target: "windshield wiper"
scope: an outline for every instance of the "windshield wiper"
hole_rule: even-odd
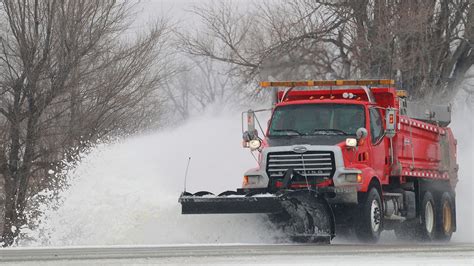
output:
[[[336,129],[315,129],[313,132],[313,134],[330,135],[351,135],[346,132],[342,130]]]
[[[291,135],[298,136],[304,135],[298,131],[294,129],[274,129],[271,131],[275,132],[279,132],[288,133],[285,135],[289,136],[293,136]],[[281,135],[276,135],[279,136]]]

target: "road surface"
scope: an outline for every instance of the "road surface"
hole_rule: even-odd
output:
[[[168,246],[124,246],[90,247],[38,248],[12,248],[0,249],[0,263],[11,265],[62,265],[66,263],[70,265],[83,265],[98,264],[102,265],[165,264],[175,265],[180,264],[206,265],[211,264],[217,265],[222,264],[300,264],[375,265],[474,265],[474,244],[452,244],[420,245],[408,244],[386,245],[359,245],[355,244],[311,245],[282,244],[268,245],[190,245]]]

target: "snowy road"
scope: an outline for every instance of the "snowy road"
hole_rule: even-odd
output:
[[[314,263],[343,265],[347,264],[356,265],[362,264],[367,265],[402,265],[474,265],[474,244],[455,244],[451,243],[447,245],[414,245],[410,244],[384,245],[350,245],[336,244],[328,246],[308,245],[221,245],[140,246],[88,247],[54,248],[16,248],[0,249],[0,262],[11,265],[62,265],[66,262],[73,265],[96,264],[104,265],[137,264],[224,264],[314,264]]]

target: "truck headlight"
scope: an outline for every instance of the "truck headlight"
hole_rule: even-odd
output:
[[[257,139],[252,139],[254,140],[250,140],[248,146],[252,151],[254,150],[258,150],[256,149],[260,148],[261,144],[261,141]]]

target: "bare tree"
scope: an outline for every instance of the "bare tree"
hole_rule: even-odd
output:
[[[474,4],[467,0],[452,1],[448,0],[399,1],[339,0],[293,0],[291,1],[270,1],[256,4],[250,11],[241,12],[237,5],[227,2],[199,6],[192,11],[202,19],[205,30],[194,34],[183,34],[182,41],[183,49],[190,54],[207,57],[239,66],[245,78],[254,77],[258,74],[264,78],[273,77],[281,79],[323,78],[328,74],[337,78],[397,78],[401,87],[410,91],[413,98],[423,98],[451,100],[459,89],[466,72],[473,65],[474,55],[472,49],[474,41]]]
[[[2,1],[1,17],[5,20],[1,28],[0,45],[0,120],[2,127],[0,134],[0,172],[5,184],[5,213],[2,239],[5,246],[11,245],[22,227],[27,222],[24,213],[29,197],[51,183],[50,170],[60,171],[66,161],[75,161],[79,153],[101,138],[122,132],[129,132],[149,122],[151,110],[161,103],[152,95],[166,71],[165,67],[155,63],[161,58],[168,28],[164,21],[158,22],[151,30],[132,41],[122,38],[128,27],[128,19],[132,6],[122,1],[107,0],[101,1],[71,0],[19,0],[15,1]]]
[[[348,18],[335,32],[337,36],[346,36],[339,40],[332,38],[328,40],[346,55],[354,76],[359,76],[372,78],[387,77],[397,77],[401,87],[410,91],[412,96],[419,99],[423,98],[448,100],[452,99],[460,87],[466,73],[473,63],[472,45],[474,41],[474,5],[468,0],[453,1],[449,0],[403,1],[360,0],[356,1],[318,1],[327,8],[341,14]]]
[[[192,12],[201,18],[204,28],[193,33],[182,33],[181,38],[181,48],[186,52],[192,55],[206,57],[235,65],[244,79],[251,80],[258,75],[277,77],[282,79],[289,78],[299,78],[318,77],[332,71],[334,65],[327,52],[326,45],[322,40],[342,23],[336,13],[325,13],[319,12],[323,5],[315,4],[311,1],[267,2],[260,3],[249,10],[242,11],[237,4],[228,1],[195,7]]]

